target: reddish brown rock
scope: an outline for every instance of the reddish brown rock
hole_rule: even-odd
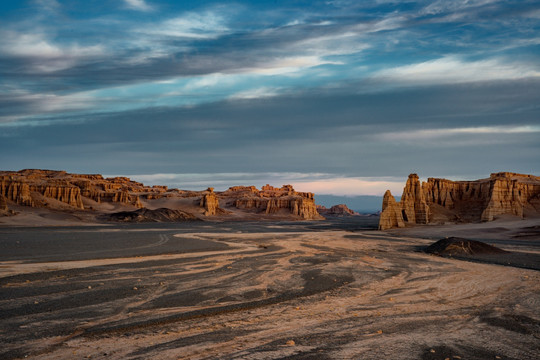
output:
[[[210,188],[207,189],[207,193],[203,195],[200,202],[200,206],[204,208],[205,210],[204,215],[206,216],[210,216],[218,214],[220,211],[219,204],[219,200],[215,193],[214,194],[214,189],[210,187]]]
[[[348,208],[347,205],[343,204],[337,204],[339,205],[335,205],[328,209],[326,207],[317,205],[317,209],[318,213],[324,216],[355,216],[360,214]]]
[[[540,177],[529,175],[505,172],[491,174],[490,178],[471,181],[454,181],[436,178],[430,178],[419,187],[419,181],[416,174],[410,174],[399,206],[402,211],[402,218],[405,224],[422,224],[429,223],[460,222],[491,221],[500,215],[508,214],[523,218],[528,215],[533,216],[540,216]],[[386,222],[383,227],[388,226]]]
[[[0,194],[0,213],[7,213],[9,210],[7,202],[7,198],[4,195]]]
[[[315,220],[324,219],[318,214],[314,199],[314,194],[305,192],[296,192],[291,185],[285,185],[280,188],[276,188],[269,185],[265,185],[258,191],[253,185],[248,187],[242,186],[232,187],[218,196],[228,199],[234,199],[227,202],[238,209],[253,210],[267,214],[287,213],[308,220]]]
[[[35,205],[30,192],[30,188],[29,184],[22,180],[17,179],[9,176],[2,176],[0,182],[0,194],[4,195],[7,199],[12,201],[20,205],[29,206],[33,207]]]
[[[380,215],[379,226],[379,230],[384,230],[394,228],[400,228],[406,226],[403,219],[401,206],[398,205],[391,193],[390,190],[387,190],[384,195],[382,206],[382,211]]]
[[[422,187],[417,174],[410,174],[406,183],[400,203],[402,208],[403,220],[408,223],[425,224],[429,222],[429,208],[426,202]]]

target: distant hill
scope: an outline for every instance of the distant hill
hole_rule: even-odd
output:
[[[361,196],[349,196],[323,195],[315,194],[315,200],[316,204],[325,206],[325,207],[329,208],[334,205],[341,204],[346,204],[348,208],[360,213],[374,213],[381,210],[382,204],[383,196],[360,195]]]

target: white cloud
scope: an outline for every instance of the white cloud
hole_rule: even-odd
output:
[[[439,0],[432,2],[419,13],[424,14],[435,15],[441,13],[458,11],[473,7],[478,7],[492,3],[498,2],[498,0],[451,0],[453,1],[445,0]]]
[[[249,73],[261,75],[281,75],[294,73],[303,69],[328,64],[341,65],[341,62],[325,60],[318,56],[297,56],[293,57],[289,57],[279,58],[259,65],[255,67],[241,69],[237,72],[245,73]]]
[[[0,31],[0,52],[8,55],[20,57],[34,58],[42,60],[42,61],[33,65],[35,70],[42,72],[50,72],[68,68],[74,65],[79,59],[104,55],[104,50],[101,45],[81,46],[77,44],[63,45],[55,44],[46,38],[43,34],[37,33],[21,33],[13,31]]]
[[[197,13],[191,12],[183,14],[183,16],[177,17],[167,20],[155,25],[153,28],[146,28],[138,31],[147,33],[177,37],[202,39],[209,38],[215,38],[230,31],[225,24],[225,18],[221,15],[212,11],[207,11],[202,13]]]
[[[530,64],[515,62],[505,62],[500,59],[491,59],[475,61],[465,61],[455,56],[448,56],[439,59],[408,65],[385,69],[375,73],[374,77],[391,81],[405,82],[409,83],[424,84],[440,83],[445,84],[475,82],[479,81],[502,80],[511,80],[534,77],[540,77],[540,72],[537,67]]]
[[[540,126],[488,126],[484,127],[453,128],[415,130],[413,131],[396,132],[382,133],[380,136],[388,140],[401,139],[405,138],[413,140],[446,136],[460,134],[500,134],[523,133],[531,133],[540,132]]]
[[[237,99],[242,100],[253,99],[273,97],[279,95],[279,88],[261,87],[259,88],[246,90],[244,91],[238,92],[230,96],[229,99]]]
[[[136,10],[143,11],[150,11],[154,9],[143,0],[124,0],[128,7]]]
[[[459,137],[462,141],[464,136],[473,136],[476,143],[482,140],[478,136],[487,135],[499,135],[522,134],[540,133],[540,126],[525,125],[523,126],[493,126],[475,127],[453,128],[427,129],[408,131],[382,133],[374,136],[378,139],[386,141],[402,141],[415,143],[420,141],[424,142],[428,141],[433,142],[439,142],[445,139]]]

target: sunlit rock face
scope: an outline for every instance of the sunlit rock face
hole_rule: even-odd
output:
[[[384,195],[382,207],[382,211],[380,215],[379,224],[379,230],[384,230],[392,228],[398,228],[405,227],[405,223],[402,215],[401,206],[397,203],[389,190],[387,190]]]
[[[305,220],[325,219],[317,213],[313,193],[295,191],[291,185],[284,185],[280,189],[269,185],[263,186],[260,190],[253,186],[236,186],[222,192],[215,192],[213,188],[202,191],[196,191],[173,189],[161,185],[148,186],[125,177],[106,178],[98,174],[73,174],[62,171],[29,169],[18,171],[0,171],[0,211],[4,211],[10,203],[30,209],[35,208],[45,208],[55,211],[73,212],[77,211],[94,212],[96,216],[145,208],[152,210],[163,208],[183,211],[201,218],[220,216],[224,218],[231,216],[240,221],[246,216],[253,221],[259,218],[278,219]]]
[[[83,197],[90,199],[98,203],[105,202],[119,203],[133,206],[139,208],[143,207],[137,193],[152,191],[152,188],[146,188],[143,184],[132,181],[127,178],[114,178],[104,179],[101,175],[71,174],[61,171],[29,169],[16,172],[5,171],[0,173],[0,194],[4,195],[7,199],[20,205],[32,207],[46,207],[53,206],[53,200],[81,210],[85,209],[83,202]]]
[[[207,193],[203,195],[200,202],[200,206],[204,208],[204,215],[206,216],[210,216],[218,214],[221,210],[219,206],[219,200],[215,193],[213,188],[208,188]]]
[[[395,210],[384,210],[393,208],[390,199],[385,195],[379,228],[384,229],[400,227],[401,221],[406,225],[410,225],[434,223],[459,222],[492,221],[498,216],[508,214],[521,218],[540,215],[540,177],[530,175],[507,172],[491,173],[490,178],[471,181],[454,181],[437,178],[430,178],[421,184],[416,174],[409,175],[401,200],[397,205],[401,213],[401,218],[395,219],[396,214]]]
[[[324,218],[318,212],[314,200],[314,194],[307,192],[298,192],[290,185],[285,185],[280,188],[276,188],[269,185],[265,185],[259,190],[252,186],[247,187],[239,186],[232,187],[218,196],[228,198],[231,204],[236,208],[240,209],[253,210],[267,214],[287,213],[306,220],[316,220]]]

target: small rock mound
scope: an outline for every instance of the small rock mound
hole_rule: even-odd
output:
[[[166,222],[189,221],[195,221],[199,220],[197,217],[190,213],[180,210],[175,210],[167,208],[160,208],[155,210],[151,210],[146,208],[142,208],[135,211],[126,211],[114,213],[107,215],[105,219],[110,221],[127,222]]]
[[[453,256],[476,255],[491,254],[504,254],[508,252],[494,246],[478,241],[455,237],[450,237],[437,241],[424,250],[428,253],[444,256],[452,255]]]

